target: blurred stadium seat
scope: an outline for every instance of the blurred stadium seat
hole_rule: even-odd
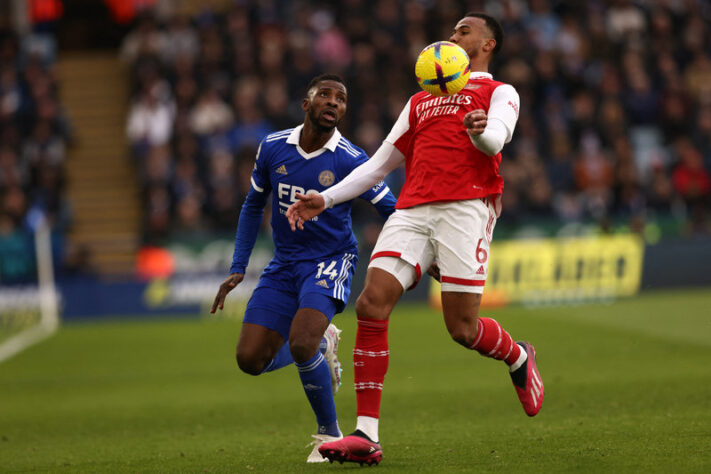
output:
[[[338,4],[316,2],[197,1],[65,2],[61,21],[18,14],[18,2],[6,3],[0,52],[2,106],[0,156],[0,256],[0,282],[22,281],[35,270],[31,259],[11,258],[32,232],[33,212],[47,212],[53,227],[58,275],[133,275],[136,255],[142,245],[203,247],[216,239],[230,240],[248,183],[256,148],[264,134],[302,121],[300,102],[307,80],[324,70],[345,76],[351,101],[341,132],[372,154],[376,150],[415,86],[412,69],[417,52],[431,41],[448,37],[452,25],[468,10],[481,8],[501,19],[507,37],[493,68],[494,77],[514,84],[521,96],[521,115],[513,141],[505,150],[502,171],[506,184],[503,215],[497,226],[498,238],[539,237],[632,232],[651,244],[668,238],[709,239],[710,231],[711,167],[711,8],[705,2],[642,2],[509,0],[500,2],[354,0]],[[378,233],[379,221],[366,207],[355,206],[354,223],[366,248]],[[403,181],[401,169],[387,177],[396,192]],[[176,259],[176,272],[186,269],[184,255]],[[227,267],[227,254],[212,270]]]

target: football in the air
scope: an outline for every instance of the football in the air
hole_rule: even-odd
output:
[[[423,49],[419,55],[415,67],[415,73],[417,81],[421,88],[433,95],[437,96],[454,95],[464,88],[468,81],[470,68],[468,55],[461,47],[451,42],[441,41],[432,44]]]

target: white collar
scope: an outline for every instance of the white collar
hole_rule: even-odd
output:
[[[470,73],[470,79],[479,79],[484,78],[489,79],[493,79],[493,77],[490,73],[481,71],[474,71]]]
[[[299,145],[300,135],[304,125],[302,124],[293,129],[286,141],[288,144],[295,145],[297,150],[304,158],[309,159],[313,158],[328,150],[334,153],[342,136],[338,129],[334,129],[332,137],[325,143],[323,147],[310,153],[306,153]]]

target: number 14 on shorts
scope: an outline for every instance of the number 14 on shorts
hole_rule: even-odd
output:
[[[338,276],[338,272],[336,269],[337,261],[333,260],[328,263],[324,262],[320,262],[317,266],[318,270],[315,278],[318,279],[322,277],[322,275],[328,276],[332,281]]]

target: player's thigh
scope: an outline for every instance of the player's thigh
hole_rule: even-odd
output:
[[[237,345],[237,357],[241,364],[256,366],[262,365],[274,358],[279,350],[285,342],[284,337],[278,332],[258,324],[243,322]]]
[[[399,258],[391,257],[382,257],[377,259],[378,265],[368,267],[364,288],[356,302],[356,312],[359,319],[372,319],[383,320],[389,317],[393,308],[404,292],[404,284],[410,284],[414,281],[413,272],[413,267]]]
[[[294,273],[298,283],[298,308],[290,330],[289,341],[292,354],[296,362],[304,362],[315,354],[325,331],[335,315],[343,310],[349,298],[351,285],[357,262],[357,255],[354,248],[352,252],[346,252],[325,256],[319,259],[301,262],[294,264]]]
[[[329,323],[335,314],[342,312],[350,296],[351,286],[358,258],[355,248],[354,250],[330,255],[311,261],[298,262],[293,265],[293,270],[298,296],[298,309],[319,305],[315,308],[325,313]],[[329,299],[317,298],[317,294],[332,300],[332,305],[323,303]]]
[[[243,319],[243,329],[238,344],[238,354],[241,350],[244,356],[254,354],[274,356],[284,342],[289,339],[289,333],[293,318],[298,308],[298,299],[295,293],[276,287],[279,282],[263,278],[258,286],[254,291],[247,305]],[[245,333],[245,327],[250,329]]]
[[[412,289],[419,281],[423,272],[427,271],[434,258],[434,249],[430,241],[429,231],[426,226],[428,212],[425,206],[398,210],[389,217],[380,233],[370,260],[369,269],[378,268],[392,275],[400,284],[403,290]]]
[[[488,272],[491,237],[496,220],[496,216],[493,205],[486,200],[476,199],[475,200],[459,201],[434,206],[437,211],[437,217],[433,225],[433,237],[437,262],[439,266],[443,292],[447,291],[482,294]]]

